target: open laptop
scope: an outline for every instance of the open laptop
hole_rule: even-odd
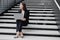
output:
[[[18,13],[14,13],[14,16],[16,20],[19,19],[23,19],[23,14]]]

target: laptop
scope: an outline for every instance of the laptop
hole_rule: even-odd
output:
[[[23,14],[18,13],[14,13],[14,16],[16,20],[19,19],[23,19]]]

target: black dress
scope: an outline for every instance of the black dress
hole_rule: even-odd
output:
[[[21,32],[22,30],[22,26],[27,26],[29,22],[29,10],[25,10],[24,17],[25,18],[27,19],[24,21],[20,20],[16,20],[17,25],[16,30],[17,28],[16,32],[19,32],[17,31]],[[19,12],[20,12],[20,11],[19,10]]]

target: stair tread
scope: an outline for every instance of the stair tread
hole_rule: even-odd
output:
[[[56,9],[49,7],[51,8],[46,7],[48,8],[43,7],[45,8],[41,7],[40,8],[38,7],[32,7],[30,8],[26,8],[29,10],[36,10],[37,8],[38,11],[45,11],[43,10],[38,10],[39,9],[53,9],[55,10],[44,10],[46,11],[55,11]]]
[[[39,13],[41,14],[35,13],[30,13],[30,15],[57,15],[55,14],[50,14],[48,13],[49,14],[45,13],[47,14],[43,13]],[[8,14],[12,15],[15,13],[4,13],[4,15],[10,15]]]
[[[56,23],[56,21],[48,21],[44,20],[46,21],[36,20],[29,20],[30,23]]]
[[[32,10],[34,10],[38,9],[36,10],[41,9],[53,9],[51,8],[31,8],[33,9],[29,8]],[[13,9],[18,10],[20,8],[10,8]]]
[[[33,19],[31,18],[36,19],[56,19],[56,17],[31,17],[30,15],[29,19]],[[14,16],[0,16],[0,18],[14,18]]]
[[[44,40],[44,39],[49,40],[49,39],[52,40],[60,40],[60,38],[59,37],[55,38],[57,37],[48,37],[44,36],[46,37],[42,36],[25,36],[25,34],[23,39],[19,38],[18,39],[14,39],[15,35],[0,35],[0,39],[4,39],[2,38],[9,40],[9,39],[12,40],[38,40],[36,39],[41,40],[39,39]]]
[[[57,19],[54,17],[28,17],[31,19]]]
[[[31,12],[56,12],[54,11],[28,11]],[[20,12],[18,11],[12,10],[14,11],[10,10],[7,12]]]
[[[52,23],[56,24],[56,21],[51,21],[45,20],[41,21],[43,20],[29,20],[29,23],[49,23],[54,24]],[[0,20],[0,22],[16,22],[16,20]]]
[[[38,6],[33,5],[35,6],[31,5],[27,5],[27,9],[32,9],[30,10],[39,9],[50,9],[50,10],[54,9],[54,6],[50,6],[52,7],[48,6],[44,6],[36,5]],[[16,8],[11,8],[14,9],[19,9],[19,6],[14,7]]]
[[[55,12],[50,12],[52,13],[46,12],[33,12],[31,13],[30,11],[30,14],[55,14]],[[7,13],[9,12],[3,14],[11,14],[11,15],[15,13]]]
[[[38,6],[27,6],[28,9],[33,10],[35,10],[31,8],[37,8]],[[37,10],[55,10],[53,9],[34,9]],[[19,8],[19,6],[14,6],[17,7]],[[40,7],[41,6],[39,6],[39,7]],[[30,7],[30,8],[29,9],[29,7]]]
[[[58,29],[58,26],[56,25],[42,25],[32,24],[28,24],[28,26],[26,26],[26,28],[49,28],[54,29]],[[2,23],[4,24],[0,23],[0,28],[1,26],[4,27],[16,27],[16,24],[10,24]],[[25,27],[24,27],[24,28],[25,28]]]
[[[56,14],[36,14],[30,13],[30,15],[45,15],[54,16]]]
[[[0,16],[0,18],[14,18],[14,16]]]
[[[55,31],[47,30],[29,30],[23,29],[23,31],[22,29],[23,33],[32,34],[41,34],[52,35],[60,35],[59,31]],[[0,34],[1,32],[4,33],[16,33],[16,29],[0,29]]]
[[[56,12],[54,11],[29,11],[32,12]]]

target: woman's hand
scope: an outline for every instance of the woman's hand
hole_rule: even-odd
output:
[[[25,19],[27,18],[24,18],[20,20],[24,21],[27,20]]]

